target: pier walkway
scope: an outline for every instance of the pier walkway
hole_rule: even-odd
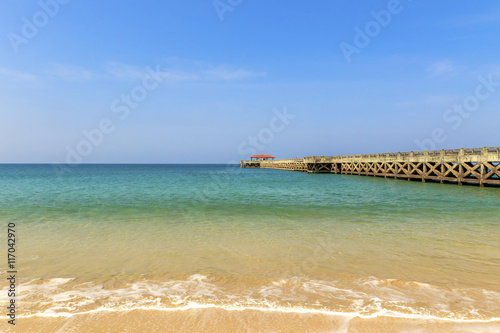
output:
[[[500,186],[500,147],[492,148],[486,148],[427,151],[416,152],[336,156],[314,156],[291,159],[263,160],[242,160],[240,164],[241,168],[261,168],[297,171],[312,173],[323,173],[370,176],[420,181],[424,182],[429,181],[444,183],[470,184],[482,186],[491,185]]]

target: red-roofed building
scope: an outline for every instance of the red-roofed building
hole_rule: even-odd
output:
[[[263,154],[259,155],[254,155],[250,157],[252,161],[254,159],[257,160],[262,160],[275,159],[275,156],[270,155],[266,155]]]

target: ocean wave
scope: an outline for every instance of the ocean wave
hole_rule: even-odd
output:
[[[215,308],[230,311],[256,310],[261,311],[304,313],[312,313],[352,317],[371,318],[382,316],[417,319],[427,319],[451,321],[484,322],[500,321],[500,293],[491,290],[475,289],[454,289],[417,282],[388,279],[383,280],[373,277],[361,279],[344,279],[332,281],[325,281],[300,278],[291,278],[272,281],[253,281],[253,283],[229,281],[227,277],[221,278],[196,274],[183,279],[160,281],[146,279],[132,282],[120,281],[98,283],[92,282],[83,282],[76,279],[62,278],[43,280],[33,280],[19,285],[19,295],[17,299],[22,306],[22,317],[64,317],[104,311],[154,310],[169,311],[183,311],[192,309]],[[1,294],[0,302],[5,303],[6,287]]]

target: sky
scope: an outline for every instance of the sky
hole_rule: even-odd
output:
[[[272,154],[280,158],[500,146],[498,131],[500,123],[500,5],[497,1],[349,0],[286,1],[242,0],[135,0],[51,0],[29,1],[21,0],[0,2],[0,163],[233,163],[256,153]]]

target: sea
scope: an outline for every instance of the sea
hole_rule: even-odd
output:
[[[72,165],[63,174],[50,165],[26,165],[4,164],[0,166],[0,225],[3,231],[0,253],[0,301],[4,314],[0,324],[0,331],[49,332],[137,332],[141,331],[190,332],[500,332],[500,189],[438,184],[359,176],[308,173],[265,169],[242,169],[237,165]],[[10,275],[15,269],[16,326],[8,323]],[[8,267],[8,228],[15,238],[15,267]]]

